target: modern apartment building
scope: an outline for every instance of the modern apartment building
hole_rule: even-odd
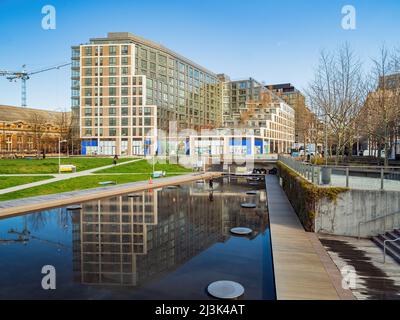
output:
[[[244,128],[252,130],[256,145],[247,148],[246,154],[263,154],[274,152],[288,152],[294,142],[294,121],[295,113],[292,107],[261,83],[252,78],[231,81],[226,75],[220,74],[219,78],[223,83],[222,101],[223,109],[223,126],[226,128]],[[252,152],[248,151],[253,148]]]
[[[157,143],[156,133],[157,129],[168,130],[170,121],[177,121],[177,129],[213,127],[221,124],[221,87],[217,75],[157,43],[143,39],[130,33],[121,33],[109,33],[106,38],[94,38],[87,44],[72,47],[72,109],[77,113],[79,109],[80,132],[82,143],[82,154],[120,154],[125,155],[150,154],[155,152]]]
[[[233,128],[241,124],[241,114],[247,111],[246,102],[253,101],[259,100],[260,91],[263,87],[262,84],[251,78],[231,81],[229,77],[220,73],[219,78],[223,84],[222,98],[223,126]]]
[[[310,110],[306,106],[305,96],[297,89],[293,85],[289,83],[282,84],[275,84],[265,86],[273,92],[282,99],[295,110],[295,143],[303,143],[307,140],[308,132],[309,128],[307,119],[313,116]]]

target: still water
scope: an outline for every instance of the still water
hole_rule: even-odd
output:
[[[137,197],[119,196],[82,203],[82,210],[68,211],[63,207],[0,220],[0,299],[211,299],[205,290],[211,282],[219,280],[237,281],[246,289],[242,299],[275,299],[275,291],[266,196],[263,182],[256,183],[241,179],[220,178],[214,181],[212,193],[207,182],[181,185],[176,188],[165,188],[136,193]],[[56,290],[43,290],[41,284],[43,276],[41,272],[43,265],[53,265],[56,271]],[[229,229],[238,226],[254,229],[250,236],[234,236]],[[256,209],[244,209],[239,205],[245,202],[257,203]],[[256,196],[245,193],[251,190],[257,190]]]

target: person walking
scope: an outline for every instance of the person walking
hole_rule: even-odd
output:
[[[116,165],[118,160],[118,155],[117,157],[116,153],[113,159],[113,164]]]

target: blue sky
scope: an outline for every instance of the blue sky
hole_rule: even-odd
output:
[[[400,47],[400,0],[287,0],[283,1],[261,0],[184,0],[120,1],[88,0],[82,1],[34,0],[0,0],[0,27],[2,39],[0,46],[0,70],[18,70],[26,63],[28,71],[70,61],[70,45],[88,42],[88,38],[105,36],[108,31],[128,31],[160,43],[217,73],[226,73],[232,78],[252,77],[267,83],[291,82],[300,89],[305,88],[312,77],[321,49],[333,49],[347,41],[367,64],[370,58],[378,54],[379,46]],[[32,76],[27,85],[28,106],[57,110],[70,109],[70,72],[69,67]],[[3,76],[0,80],[0,104],[20,105],[20,83],[9,83]],[[357,30],[346,30],[341,29],[342,7],[349,4],[357,9]],[[41,8],[49,3],[56,8],[56,30],[42,30],[41,25],[42,16]]]

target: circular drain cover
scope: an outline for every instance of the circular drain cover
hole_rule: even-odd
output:
[[[131,198],[141,197],[140,196],[139,194],[138,194],[128,194],[127,196]]]
[[[257,192],[255,191],[247,191],[246,194],[249,195],[257,195]]]
[[[244,227],[237,227],[230,229],[230,232],[234,234],[241,235],[247,235],[251,233],[252,233],[252,229]]]
[[[241,207],[246,208],[256,208],[257,205],[254,203],[243,203],[242,202]]]
[[[244,293],[244,287],[240,284],[236,282],[224,280],[220,281],[217,281],[210,284],[207,289],[209,294],[214,297],[220,299],[235,299],[243,295]]]
[[[68,206],[67,209],[68,210],[78,210],[82,209],[82,206],[80,205],[70,205],[72,206]]]

